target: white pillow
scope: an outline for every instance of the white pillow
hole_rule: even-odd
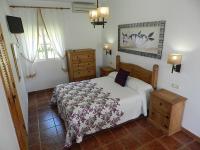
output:
[[[141,92],[145,92],[145,94],[148,94],[149,96],[149,94],[153,89],[151,85],[139,79],[135,78],[129,76],[127,80],[126,86],[133,89],[138,91]]]
[[[114,78],[112,79],[115,79],[118,72],[115,71],[110,73],[109,72],[108,77]]]
[[[153,89],[151,85],[139,79],[132,77],[128,76],[128,78],[126,82],[126,87],[132,88],[133,89],[139,91],[145,92],[145,94],[149,94],[152,90],[153,92]],[[114,71],[115,72],[111,72],[108,76],[109,77],[115,79],[118,72]]]

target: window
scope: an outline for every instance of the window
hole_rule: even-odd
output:
[[[39,39],[38,43],[39,41],[38,45],[37,58],[38,60],[51,59],[58,58],[58,56],[55,52],[48,37],[48,35],[46,31],[44,26],[40,26],[39,29]]]
[[[51,44],[50,40],[47,33],[43,23],[42,22],[41,18],[39,18],[39,35],[38,48],[37,55],[36,59],[39,60],[53,59],[58,58],[58,56],[55,51],[52,45]]]

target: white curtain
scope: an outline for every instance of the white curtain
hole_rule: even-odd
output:
[[[36,75],[36,71],[34,67],[34,63],[36,58],[38,45],[38,22],[37,20],[38,10],[33,8],[29,9],[30,8],[15,8],[17,9],[12,9],[13,14],[16,16],[22,17],[21,18],[23,23],[24,33],[17,36],[20,37],[20,42],[22,47],[20,51],[20,53],[22,57],[24,60],[23,62],[25,62],[24,66],[25,66],[24,70],[23,70],[25,74],[25,77],[30,78],[34,77]]]
[[[48,35],[53,47],[54,47],[55,51],[60,58],[62,62],[62,70],[65,71],[66,71],[66,67],[65,52],[65,30],[67,27],[65,26],[66,14],[65,10],[51,9],[42,9],[41,12],[42,18],[44,22],[45,27]]]

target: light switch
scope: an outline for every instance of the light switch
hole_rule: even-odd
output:
[[[175,83],[172,83],[171,86],[172,88],[179,89],[179,85]]]

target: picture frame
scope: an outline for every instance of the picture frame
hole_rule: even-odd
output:
[[[16,54],[16,45],[15,44],[11,44],[11,49],[13,57],[15,67],[18,78],[19,82],[21,80],[21,76],[19,71],[18,62],[18,58]]]
[[[164,40],[165,27],[166,21],[162,20],[161,21],[145,22],[129,24],[118,25],[118,51],[133,54],[152,58],[161,59],[162,55],[163,46]]]

